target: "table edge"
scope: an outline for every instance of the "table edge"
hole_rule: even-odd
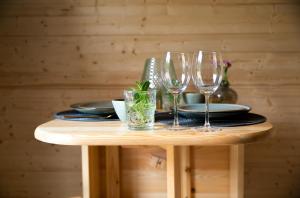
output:
[[[271,123],[267,122],[261,123],[255,125],[265,125],[263,130],[255,133],[245,133],[245,136],[241,138],[237,136],[237,137],[232,136],[231,140],[228,140],[229,138],[224,137],[224,142],[216,141],[210,137],[205,141],[198,141],[201,140],[199,137],[191,139],[191,137],[189,140],[185,139],[179,141],[162,139],[151,140],[141,142],[132,140],[129,144],[127,139],[126,141],[123,140],[115,140],[112,138],[104,139],[95,139],[94,143],[91,143],[91,138],[83,139],[85,138],[75,138],[74,136],[63,134],[52,134],[47,132],[42,129],[43,126],[52,121],[50,121],[38,126],[35,130],[34,135],[35,139],[39,140],[39,141],[52,144],[67,145],[97,145],[101,146],[118,145],[136,145],[134,146],[141,145],[171,145],[182,146],[186,145],[195,146],[202,146],[225,145],[229,145],[242,144],[254,142],[264,139],[270,135],[273,127]],[[242,126],[242,127],[253,126],[253,125]],[[231,128],[230,126],[225,128]],[[213,133],[208,135],[214,135]],[[144,139],[147,140],[147,138]]]

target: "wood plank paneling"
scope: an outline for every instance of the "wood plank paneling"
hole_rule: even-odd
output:
[[[285,197],[299,198],[300,157],[299,136],[300,107],[298,100],[300,93],[299,75],[300,67],[300,5],[299,0],[103,0],[1,0],[0,5],[0,169],[0,197],[11,198],[30,198],[47,197],[52,198],[81,197],[80,148],[42,144],[33,139],[34,128],[41,123],[51,119],[54,112],[68,108],[70,104],[81,101],[121,98],[123,89],[131,85],[140,78],[145,58],[152,56],[160,56],[164,50],[176,50],[217,49],[223,51],[225,57],[233,62],[229,75],[231,84],[239,92],[239,103],[252,105],[254,112],[266,115],[275,126],[274,135],[270,140],[245,146],[245,198]],[[166,186],[165,153],[161,148],[122,148],[120,152],[121,156],[121,197],[166,197]],[[193,147],[191,151],[192,197],[211,198],[224,198],[229,196],[229,147]]]
[[[0,45],[3,46],[0,51],[1,56],[8,58],[0,60],[0,69],[1,73],[0,86],[48,85],[52,84],[61,85],[103,85],[107,84],[114,85],[125,85],[132,84],[141,74],[144,62],[147,57],[154,56],[159,56],[165,49],[184,50],[194,50],[199,46],[205,45],[208,49],[218,48],[225,49],[225,57],[232,60],[235,68],[230,74],[233,84],[299,84],[299,77],[295,71],[298,67],[300,61],[299,56],[298,34],[291,34],[286,40],[283,34],[269,36],[265,35],[246,35],[240,36],[224,35],[215,40],[213,35],[191,36],[185,39],[185,36],[155,37],[154,36],[146,37],[137,36],[133,38],[129,36],[115,37],[98,37],[80,38],[76,37],[48,38],[18,38],[0,39]],[[49,83],[52,76],[56,76],[55,83]],[[121,80],[117,81],[110,77],[112,75]],[[282,73],[282,67],[283,64],[286,72]],[[37,53],[42,50],[45,53]],[[123,70],[124,66],[127,70]],[[61,67],[54,66],[61,65]]]
[[[26,172],[20,171],[1,173],[0,188],[1,186],[0,196],[9,198],[18,197],[28,197],[32,198],[49,197],[73,197],[77,196],[81,194],[81,183],[77,181],[81,179],[81,171],[72,172],[68,171],[60,172],[51,171],[49,172],[45,171],[41,172],[31,171],[33,172],[27,170]]]
[[[288,5],[276,5],[270,4],[257,6],[256,4],[246,5],[167,5],[158,6],[157,5],[127,6],[122,5],[118,6],[87,7],[79,10],[77,15],[70,15],[66,14],[58,15],[52,15],[51,11],[32,16],[22,15],[5,16],[5,12],[1,18],[2,28],[0,30],[0,35],[42,35],[46,36],[53,35],[105,35],[142,34],[183,34],[216,33],[264,33],[295,32],[300,33],[299,21],[294,18],[300,14],[296,11],[300,9],[298,4]],[[9,8],[3,8],[8,13]]]

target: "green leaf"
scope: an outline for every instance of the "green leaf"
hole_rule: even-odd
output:
[[[149,85],[150,87],[150,82],[149,81],[145,81],[144,83],[143,81],[142,87],[142,91],[148,91]]]
[[[134,99],[135,103],[137,103],[141,101],[142,99],[141,94],[138,92],[137,91],[134,95]]]

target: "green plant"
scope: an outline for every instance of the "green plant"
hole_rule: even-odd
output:
[[[151,112],[153,115],[153,110],[155,109],[155,105],[151,102],[150,96],[148,91],[149,91],[150,82],[149,81],[145,81],[143,82],[136,82],[136,86],[137,87],[129,89],[134,92],[133,98],[133,102],[130,104],[128,112],[130,116],[130,121],[131,121],[136,125],[140,127],[144,127],[147,123],[151,122]]]
[[[136,88],[132,88],[133,91],[135,91],[134,97],[134,101],[136,104],[140,103],[144,105],[148,103],[149,103],[149,97],[147,93],[148,90],[150,85],[150,82],[148,81],[141,82],[137,81],[136,84]]]

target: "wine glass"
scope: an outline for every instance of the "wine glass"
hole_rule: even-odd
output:
[[[163,84],[166,89],[169,93],[173,94],[174,110],[174,117],[173,126],[170,128],[173,130],[180,130],[185,128],[179,125],[178,114],[178,109],[177,111],[178,103],[178,97],[187,87],[190,80],[190,71],[192,58],[190,54],[181,52],[172,52],[168,51],[163,55],[161,69],[161,75]]]
[[[193,56],[192,77],[194,83],[196,87],[205,97],[205,121],[204,126],[200,128],[200,131],[209,132],[218,130],[220,129],[211,127],[209,120],[209,99],[211,95],[215,92],[221,83],[224,65],[221,54],[217,52],[212,51],[212,52],[201,51],[197,51]]]

